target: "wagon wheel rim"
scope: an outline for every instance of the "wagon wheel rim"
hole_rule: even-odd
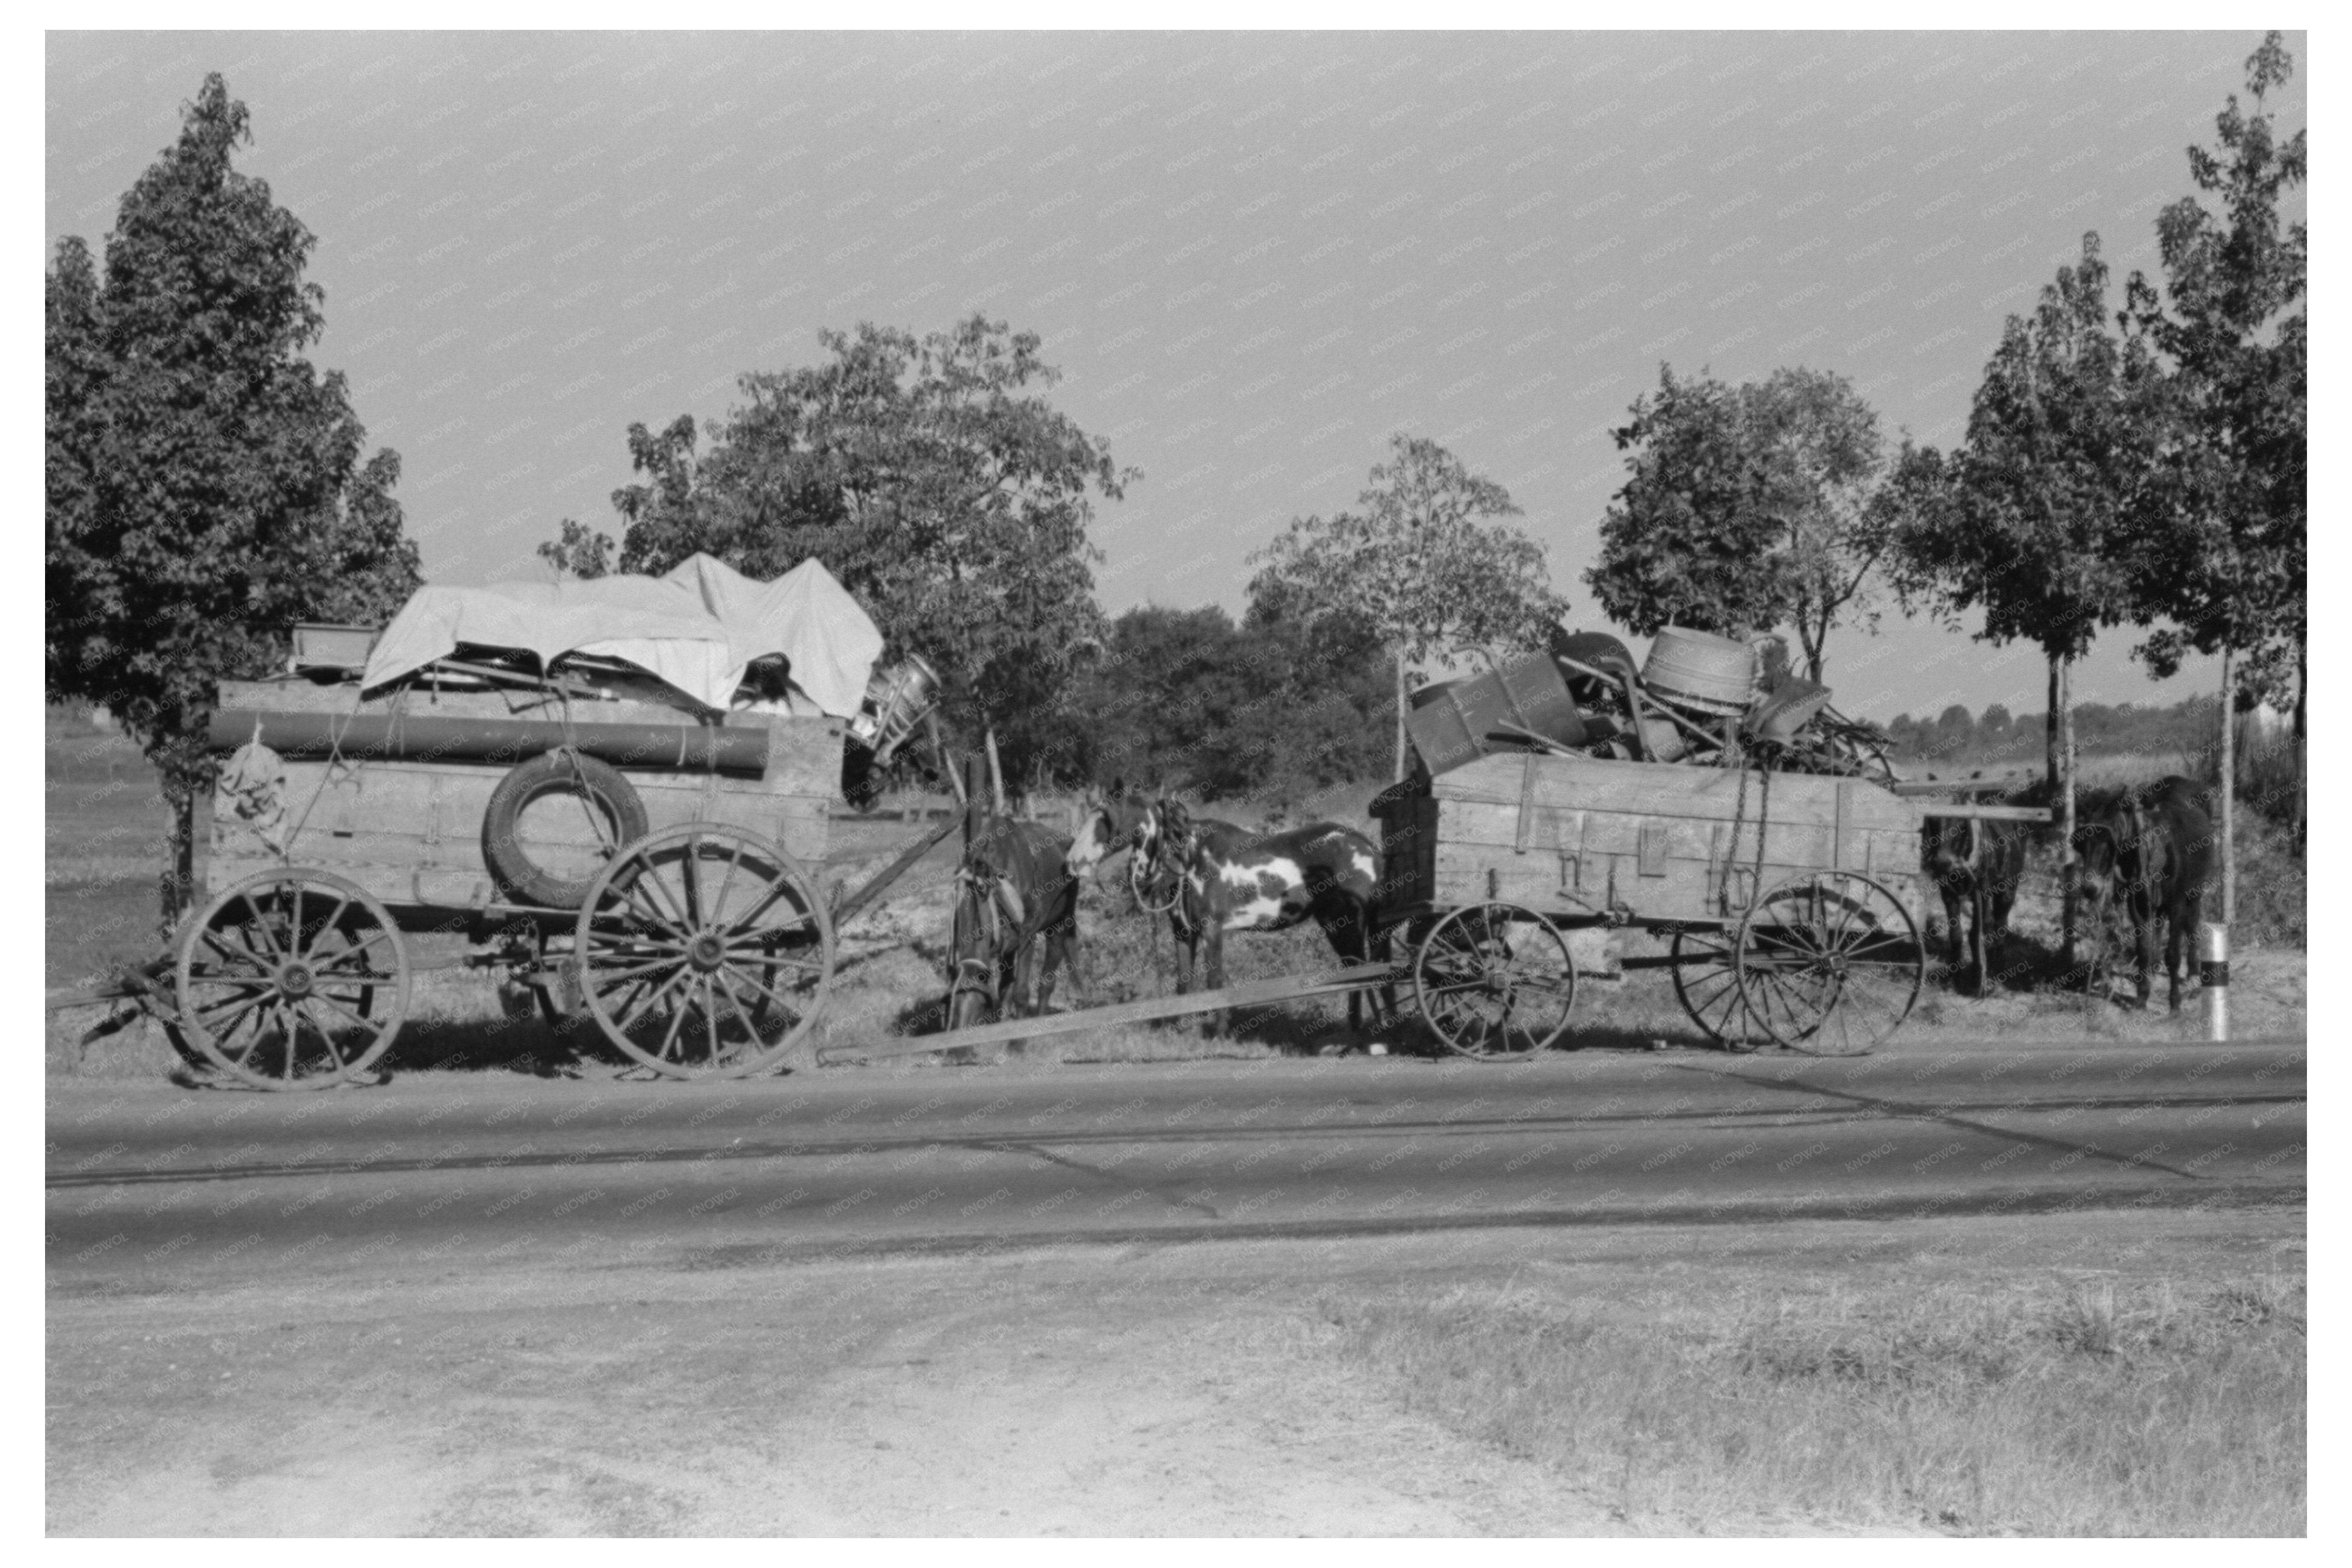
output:
[[[1916,1002],[1926,973],[1926,953],[1909,910],[1885,885],[1853,873],[1829,873],[1785,881],[1757,902],[1741,922],[1736,943],[1735,970],[1742,1001],[1753,1021],[1783,1047],[1815,1055],[1854,1056],[1876,1050],[1901,1026]]]
[[[820,1015],[832,982],[835,953],[831,921],[813,879],[795,860],[756,835],[722,824],[695,823],[647,836],[625,848],[598,877],[574,926],[574,961],[583,1004],[607,1039],[638,1063],[666,1076],[683,1079],[741,1077],[775,1069],[799,1047]]]
[[[1449,1051],[1478,1060],[1528,1060],[1554,1043],[1566,1029],[1574,999],[1576,971],[1562,933],[1539,913],[1517,905],[1491,903],[1456,908],[1433,923],[1417,947],[1412,966],[1416,1002],[1426,1022]]]
[[[1734,958],[1736,937],[1721,931],[1684,929],[1675,932],[1670,952],[1674,990],[1685,1013],[1710,1040],[1735,1053],[1751,1052],[1773,1037],[1748,1016],[1741,993]]]
[[[175,974],[176,1033],[212,1066],[243,1082],[268,1089],[321,1089],[355,1081],[391,1048],[409,1004],[411,971],[404,943],[390,913],[373,895],[341,877],[317,870],[289,869],[248,877],[215,897],[183,930]]]

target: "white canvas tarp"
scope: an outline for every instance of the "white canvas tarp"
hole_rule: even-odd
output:
[[[789,660],[791,680],[826,714],[847,718],[856,713],[884,640],[872,620],[820,562],[811,558],[771,583],[757,582],[699,552],[662,577],[616,575],[585,581],[421,588],[385,628],[369,658],[362,685],[373,689],[456,653],[460,645],[530,652],[545,666],[567,652],[627,661],[709,709],[726,709],[751,660],[780,652]]]

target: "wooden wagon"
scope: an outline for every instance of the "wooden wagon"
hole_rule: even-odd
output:
[[[1706,1036],[1735,1050],[1771,1042],[1812,1053],[1862,1054],[1885,1041],[1908,1016],[1923,982],[1920,804],[1870,778],[1625,762],[1532,752],[1491,755],[1385,792],[1373,806],[1383,826],[1383,920],[1404,928],[1418,1002],[1433,1028],[1452,1049],[1473,1057],[1524,1057],[1553,1042],[1566,1026],[1575,998],[1577,967],[1563,932],[1594,927],[1647,932],[1666,951],[1624,958],[1623,968],[1669,968],[1679,1003]],[[2047,819],[2032,807],[1937,805],[1936,815]]]
[[[356,687],[291,680],[223,683],[212,734],[216,749],[238,748],[212,799],[210,829],[201,833],[200,905],[176,940],[167,1024],[180,1046],[248,1083],[273,1088],[337,1084],[366,1073],[391,1047],[408,1012],[420,937],[463,939],[457,963],[503,971],[532,987],[551,1019],[587,1017],[628,1056],[669,1076],[740,1075],[776,1067],[821,1011],[833,975],[834,910],[816,876],[842,773],[843,721],[737,712],[699,723],[677,708],[554,682],[534,693],[415,681],[360,701]]]

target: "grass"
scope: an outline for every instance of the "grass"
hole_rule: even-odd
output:
[[[45,754],[45,984],[51,988],[75,985],[103,977],[119,966],[152,956],[158,946],[159,887],[168,821],[156,774],[134,743],[112,730],[54,714],[49,721]]]
[[[1635,1529],[1676,1532],[1714,1529],[1911,1528],[1972,1535],[2299,1535],[2305,1530],[2305,1313],[2303,1280],[2268,1274],[2199,1285],[2053,1279],[1919,1287],[1899,1280],[1799,1291],[1752,1287],[1694,1300],[1688,1284],[1637,1303],[1521,1283],[1439,1289],[1404,1300],[1326,1305],[1345,1352],[1387,1378],[1408,1406],[1467,1436],[1554,1468]]]

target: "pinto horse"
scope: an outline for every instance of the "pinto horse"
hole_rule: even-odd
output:
[[[1363,835],[1331,822],[1319,822],[1283,832],[1255,835],[1225,821],[1194,818],[1180,802],[1162,797],[1143,813],[1134,839],[1139,890],[1147,908],[1166,908],[1178,942],[1179,994],[1189,991],[1198,951],[1205,945],[1205,989],[1223,987],[1223,934],[1229,931],[1282,931],[1314,917],[1341,961],[1350,963],[1386,962],[1389,938],[1378,922],[1379,863],[1375,847]],[[1392,984],[1370,1003],[1373,1026],[1396,1014]],[[1360,993],[1349,993],[1349,1029],[1360,1028]],[[1204,1020],[1204,1034],[1223,1032],[1222,1010]]]
[[[2175,775],[2126,794],[2078,826],[2074,843],[2076,858],[2071,875],[2079,907],[2087,910],[2088,974],[2094,978],[2105,970],[2105,913],[2111,895],[2120,889],[2134,931],[2137,961],[2137,995],[2143,1009],[2150,1003],[2158,928],[2168,928],[2164,951],[2169,1009],[2179,1011],[2183,944],[2193,940],[2215,857],[2215,835],[2204,791],[2189,780]]]
[[[1037,824],[990,816],[975,837],[957,874],[959,889],[952,938],[952,970],[947,1024],[951,1030],[977,1023],[992,1009],[1008,1017],[1042,1012],[1052,993],[1056,970],[1067,963],[1074,984],[1087,988],[1076,946],[1077,878],[1068,866],[1069,841]]]
[[[1115,791],[1107,798],[1087,797],[1083,817],[1070,848],[1066,862],[1073,874],[1086,876],[1111,856],[1135,848],[1151,808],[1151,802],[1140,795]],[[1139,888],[1143,872],[1140,860],[1130,861],[1130,884]]]

